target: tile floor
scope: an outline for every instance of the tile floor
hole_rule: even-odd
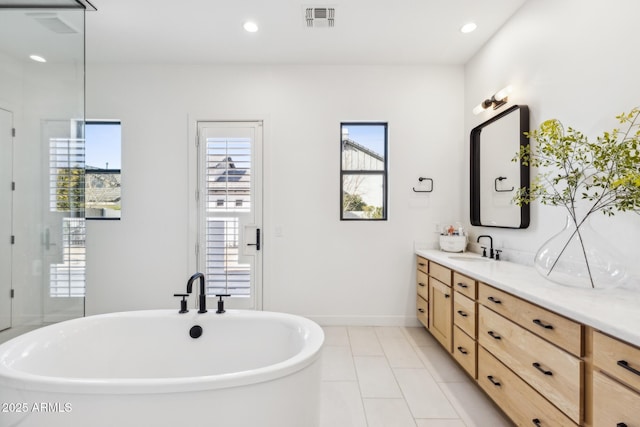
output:
[[[384,426],[403,427],[508,427],[513,426],[426,330],[420,327],[342,327],[330,326],[325,328],[325,345],[322,358],[323,377],[320,422],[320,427],[380,427]]]

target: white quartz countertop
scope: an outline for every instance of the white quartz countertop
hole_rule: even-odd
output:
[[[534,268],[506,261],[498,261],[492,260],[476,261],[483,258],[476,254],[467,253],[463,254],[443,252],[438,250],[416,250],[416,254],[495,287],[520,297],[555,312],[640,347],[640,291],[622,288],[605,290],[601,289],[585,289],[559,285],[543,278]]]

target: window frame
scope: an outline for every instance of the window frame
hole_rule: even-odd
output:
[[[120,160],[122,163],[122,120],[118,119],[86,119],[84,122],[84,126],[86,129],[86,125],[116,125],[120,127]],[[96,216],[87,216],[85,212],[85,218],[92,221],[96,220],[105,221],[117,221],[121,220],[122,210],[122,199],[120,199],[120,216],[116,217]],[[122,178],[122,168],[119,169],[120,181]],[[85,144],[85,153],[86,151],[86,131],[84,132]],[[122,189],[120,189],[120,198],[122,198]],[[85,165],[85,176],[87,172],[86,165]],[[86,189],[86,182],[85,187]],[[86,205],[86,199],[85,202]]]
[[[340,220],[343,221],[388,221],[388,122],[371,122],[349,121],[340,123]],[[384,130],[384,139],[383,168],[380,170],[352,170],[354,169],[345,170],[344,166],[343,145],[343,135],[342,131],[344,127],[352,127],[355,126],[381,126]],[[382,177],[382,214],[380,218],[354,217],[345,217],[344,204],[344,181],[345,177],[350,175],[378,176]]]

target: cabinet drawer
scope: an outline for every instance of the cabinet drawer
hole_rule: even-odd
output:
[[[457,327],[454,326],[453,331],[453,349],[454,357],[467,372],[475,379],[477,375],[476,368],[477,370],[476,342],[463,331]]]
[[[453,273],[453,286],[456,291],[464,295],[473,300],[477,299],[476,298],[476,281],[455,271]]]
[[[594,330],[593,337],[593,359],[594,365],[606,372],[613,377],[639,390],[640,390],[640,349],[631,345],[608,336]]]
[[[636,393],[604,375],[598,372],[594,372],[593,380],[594,418],[593,427],[600,427],[621,426],[632,427],[640,427],[640,394]]]
[[[485,391],[505,412],[518,426],[541,426],[575,427],[577,425],[556,408],[488,352],[478,345],[478,382]]]
[[[446,267],[440,265],[430,261],[429,264],[429,275],[450,287],[452,278],[451,275],[451,270]]]
[[[419,270],[417,270],[417,291],[418,295],[422,296],[424,299],[428,301],[428,283],[429,279],[426,273],[423,272]]]
[[[562,348],[577,356],[583,356],[582,335],[582,325],[559,315],[509,294],[491,287],[483,283],[479,283],[478,301],[482,304],[501,314],[529,330]]]
[[[425,328],[428,328],[428,302],[419,295],[417,297],[417,316],[418,320],[422,323]]]
[[[478,342],[556,406],[576,423],[580,423],[583,413],[583,408],[581,395],[583,376],[582,361],[485,307],[480,305],[479,310]]]
[[[454,303],[453,310],[454,324],[461,328],[465,332],[472,337],[476,337],[476,302],[464,296],[454,292]]]
[[[426,275],[428,272],[428,260],[419,256],[417,258],[417,269],[425,273]]]

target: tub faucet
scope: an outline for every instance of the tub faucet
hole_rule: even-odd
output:
[[[489,258],[493,259],[494,257],[493,241],[491,236],[489,235],[481,235],[477,237],[477,242],[479,242],[481,238],[489,238],[490,240],[490,249]],[[483,249],[483,257],[486,257],[486,247],[482,247]]]
[[[200,284],[199,303],[199,308],[198,313],[207,313],[206,304],[205,281],[204,273],[197,272],[190,277],[187,283],[187,293],[190,294],[192,293],[193,283],[196,279],[200,279],[199,286]]]

